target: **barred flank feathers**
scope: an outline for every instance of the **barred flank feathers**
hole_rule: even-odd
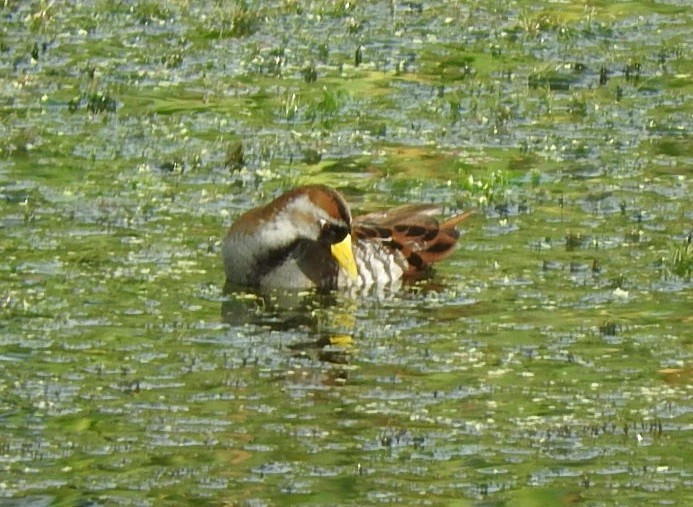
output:
[[[459,237],[457,225],[470,216],[473,212],[468,212],[449,218],[441,224],[432,216],[440,212],[440,207],[433,205],[409,205],[390,210],[386,213],[374,213],[356,218],[353,229],[354,234],[357,240],[379,241],[383,245],[391,250],[400,252],[406,260],[408,265],[407,276],[414,276],[427,268],[433,263],[441,260],[448,256],[453,250]]]

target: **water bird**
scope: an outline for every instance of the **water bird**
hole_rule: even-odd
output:
[[[245,212],[229,228],[222,244],[222,256],[228,285],[264,289],[329,289],[381,287],[421,276],[431,264],[448,256],[453,250],[459,236],[457,225],[469,216],[471,212],[457,214],[439,223],[435,218],[441,211],[441,206],[432,204],[407,205],[352,218],[348,204],[339,192],[327,186],[314,184],[294,188],[265,205]]]

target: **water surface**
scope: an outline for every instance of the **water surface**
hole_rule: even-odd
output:
[[[13,503],[121,505],[197,504],[444,505],[688,505],[691,500],[691,187],[691,13],[686,2],[577,3],[321,2],[79,2],[69,4],[10,2],[0,9],[0,250],[0,423],[0,499]],[[449,213],[475,208],[456,251],[429,279],[392,293],[287,297],[263,301],[249,294],[224,295],[219,240],[234,217],[285,189],[307,182],[333,184],[349,198],[356,214],[413,202],[441,202]]]

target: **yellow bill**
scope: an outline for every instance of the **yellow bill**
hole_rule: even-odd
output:
[[[353,280],[358,277],[357,269],[352,249],[351,240],[351,235],[348,233],[342,241],[331,245],[331,251],[333,256],[337,262],[347,273]]]

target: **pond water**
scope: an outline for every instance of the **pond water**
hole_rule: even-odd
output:
[[[290,2],[112,2],[83,0],[74,2],[4,2],[0,35],[0,503],[10,505],[310,504],[329,505],[691,505],[691,365],[693,222],[691,117],[691,9],[687,2]],[[390,293],[276,295],[268,300],[244,293],[225,294],[219,246],[226,227],[243,211],[301,183],[326,183],[342,190],[356,214],[408,203],[437,202],[450,214],[472,208],[476,215],[463,224],[459,248],[426,279]]]

